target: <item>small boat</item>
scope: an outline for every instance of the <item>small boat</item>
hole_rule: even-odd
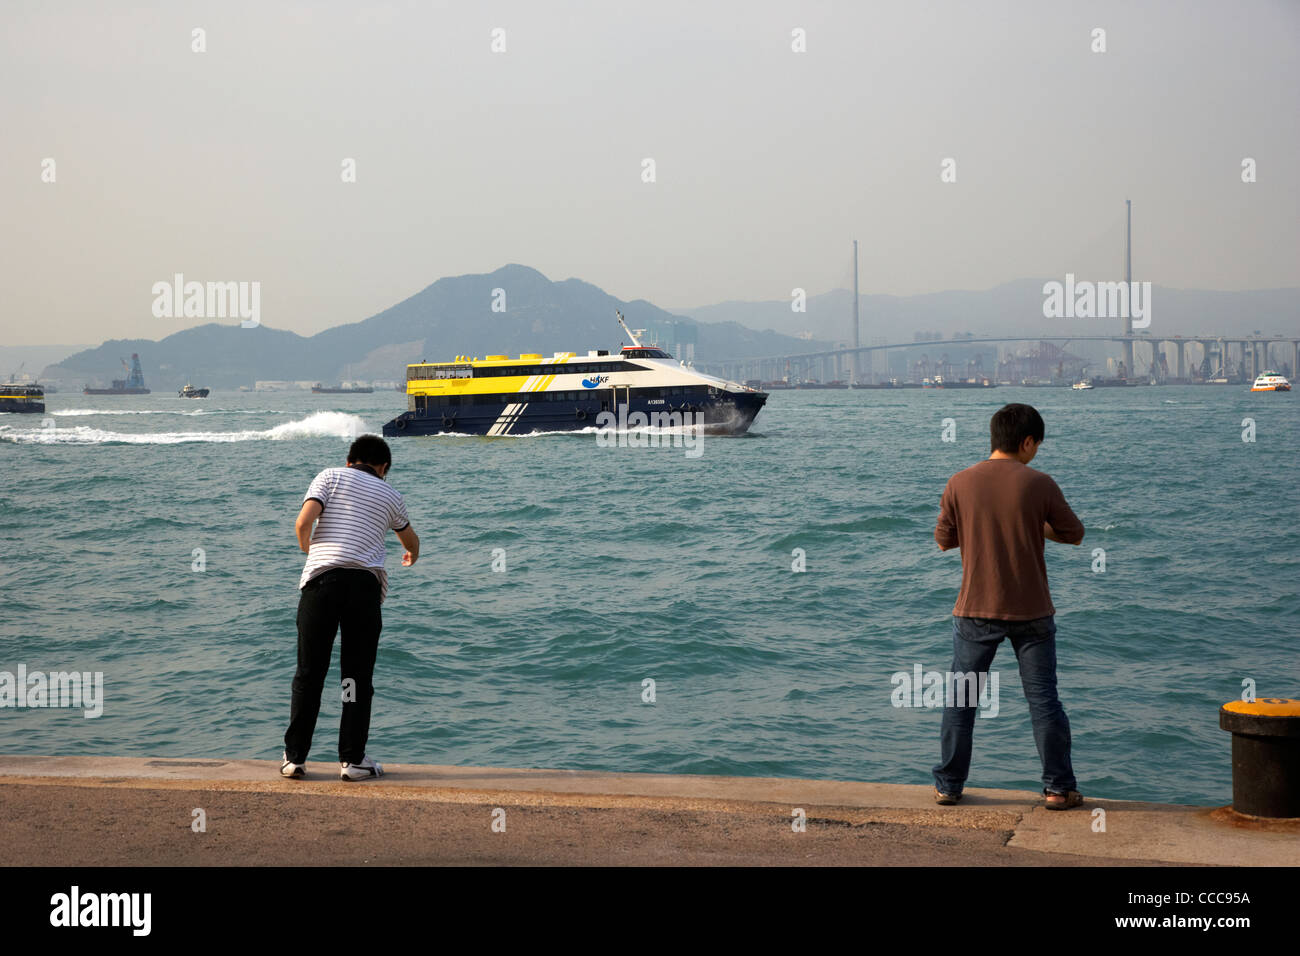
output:
[[[1266,370],[1256,378],[1251,388],[1251,392],[1268,391],[1291,391],[1291,385],[1287,379],[1274,370]]]
[[[207,398],[210,391],[208,388],[197,388],[188,383],[179,391],[178,396],[182,398]]]
[[[1075,383],[1070,387],[1074,390],[1089,390],[1095,388],[1092,384],[1086,380],[1082,380]]]

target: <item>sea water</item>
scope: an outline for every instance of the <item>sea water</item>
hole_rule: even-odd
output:
[[[1213,804],[1230,802],[1230,736],[1218,728],[1218,706],[1241,695],[1300,696],[1300,561],[1294,535],[1299,520],[1300,398],[1244,386],[1136,388],[774,392],[746,437],[705,437],[698,455],[674,443],[599,443],[595,435],[394,438],[390,483],[403,493],[423,550],[416,566],[402,568],[396,536],[389,536],[390,593],[384,609],[369,752],[380,761],[929,783],[938,756],[941,709],[900,705],[898,674],[947,671],[951,662],[951,612],[960,582],[960,552],[939,552],[931,536],[946,478],[988,455],[988,417],[1006,401],[1034,403],[1047,421],[1047,438],[1032,466],[1052,474],[1088,530],[1082,546],[1045,545],[1057,616],[1060,695],[1071,720],[1075,773],[1089,796]],[[306,488],[319,469],[343,465],[353,435],[376,430],[405,406],[401,394],[213,393],[212,397],[48,395],[46,416],[0,415],[1,671],[103,673],[101,716],[68,707],[0,707],[0,753],[279,758],[289,711],[300,553],[292,526]],[[997,651],[997,714],[977,721],[970,786],[1041,789],[1040,769],[1011,646]],[[337,651],[308,765],[334,766],[339,710]]]

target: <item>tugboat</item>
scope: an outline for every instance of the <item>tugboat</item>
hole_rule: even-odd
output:
[[[149,394],[150,390],[145,386],[138,354],[132,353],[132,364],[129,368],[127,378],[123,380],[113,380],[111,388],[93,388],[87,385],[82,392],[87,395],[136,395]],[[127,367],[125,360],[122,360],[123,367]]]
[[[1274,370],[1266,370],[1256,378],[1251,388],[1251,392],[1268,391],[1291,391],[1291,385],[1287,379]]]
[[[178,396],[182,398],[190,398],[199,399],[208,397],[210,391],[207,387],[197,388],[188,383],[179,391]]]
[[[638,416],[650,425],[696,423],[707,434],[744,434],[765,403],[768,392],[697,372],[661,349],[641,342],[642,330],[630,330],[620,312],[615,314],[633,344],[612,355],[606,350],[589,350],[584,357],[572,352],[558,352],[549,358],[524,352],[516,360],[504,355],[489,355],[482,359],[461,356],[450,362],[410,364],[407,368],[408,410],[382,426],[383,436],[446,434],[501,435],[580,430],[606,426],[612,414],[621,427],[637,427]]]
[[[29,413],[40,413],[45,411],[44,396],[44,389],[38,385],[34,385],[10,383],[11,384],[0,384],[0,412]]]

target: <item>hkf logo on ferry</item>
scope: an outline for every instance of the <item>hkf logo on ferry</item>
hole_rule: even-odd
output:
[[[1095,282],[1084,280],[1076,283],[1074,274],[1069,273],[1064,282],[1050,281],[1043,285],[1044,302],[1043,313],[1046,318],[1133,318],[1132,329],[1145,329],[1151,325],[1151,282]]]

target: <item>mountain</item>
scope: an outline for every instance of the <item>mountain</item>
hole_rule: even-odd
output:
[[[957,332],[1017,336],[1085,334],[1100,335],[1120,332],[1121,319],[1044,318],[1044,280],[1022,279],[981,291],[949,291],[905,297],[865,294],[860,297],[860,344],[870,345],[883,338],[889,343],[910,341],[918,332],[936,332],[944,339]],[[1257,330],[1267,334],[1300,335],[1300,288],[1232,292],[1152,287],[1151,336],[1248,335]],[[683,310],[683,314],[703,322],[737,322],[787,335],[811,334],[815,339],[852,343],[852,291],[836,290],[808,298],[806,312],[792,312],[790,301],[728,302]]]
[[[231,388],[261,380],[403,380],[407,363],[423,360],[448,361],[459,355],[542,353],[616,347],[627,340],[614,315],[620,309],[631,327],[649,329],[651,338],[676,354],[691,343],[698,363],[741,355],[768,355],[826,347],[828,343],[805,341],[776,332],[761,332],[732,319],[705,323],[667,312],[642,299],[626,303],[579,279],[553,281],[525,265],[508,265],[491,273],[443,278],[396,305],[362,321],[338,326],[308,337],[264,326],[242,329],[237,321],[189,328],[159,340],[114,340],[74,354],[45,369],[42,379],[77,388],[123,376],[120,359],[139,352],[146,383],[154,390],[173,389],[186,382],[217,388]],[[492,310],[496,289],[504,293],[505,311]]]

